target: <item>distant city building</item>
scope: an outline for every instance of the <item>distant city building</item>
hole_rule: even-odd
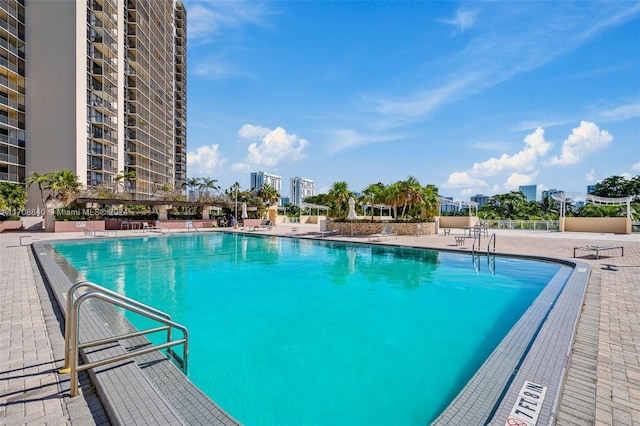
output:
[[[290,197],[282,197],[280,201],[280,206],[282,206],[282,207],[290,203]]]
[[[313,180],[307,179],[300,177],[295,177],[290,179],[290,195],[291,203],[299,207],[301,207],[303,201],[306,197],[315,196],[315,184]]]
[[[587,194],[591,194],[594,193],[596,185],[588,185],[587,188]]]
[[[470,196],[470,201],[478,203],[478,208],[482,207],[485,204],[489,201],[490,196],[481,194],[477,194],[474,196]]]
[[[550,197],[555,194],[560,194],[564,193],[564,191],[556,189],[549,189],[551,190],[546,190],[542,192],[542,199],[547,198],[545,197]]]
[[[537,185],[521,185],[523,186],[519,186],[519,191],[523,193],[527,201],[536,201],[537,199]]]
[[[262,187],[266,184],[268,184],[276,190],[280,195],[282,188],[282,177],[277,175],[276,175],[260,171],[258,172],[252,172],[251,175],[250,189],[258,193]]]

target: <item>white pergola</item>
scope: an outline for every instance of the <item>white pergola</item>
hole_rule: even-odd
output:
[[[595,196],[595,195],[576,192],[559,192],[551,194],[552,198],[560,202],[560,218],[565,217],[567,200],[576,201],[584,201],[586,205],[588,203],[599,205],[616,206],[627,205],[627,218],[631,218],[631,202],[633,198],[632,196],[615,198]]]
[[[330,209],[330,208],[326,206],[303,202],[300,206],[300,212],[302,212],[302,210],[306,208],[315,209],[317,210],[317,214],[319,217],[320,213],[320,210],[327,211],[331,210]]]
[[[383,210],[387,210],[388,213],[387,216],[391,216],[392,208],[393,207],[388,205],[382,204],[375,204],[371,205],[370,203],[367,203],[362,205],[363,209],[363,215],[367,217],[367,209],[369,209],[373,208],[373,212],[375,213],[375,209],[378,209],[380,213],[379,216],[383,216],[382,214]]]
[[[464,208],[468,208],[469,216],[472,216],[471,211],[472,213],[472,208],[475,208],[475,215],[478,216],[478,211],[479,203],[471,201],[451,200],[447,198],[440,197],[439,200],[440,201],[439,208],[439,213],[441,213],[441,209],[442,205],[457,206],[459,211]]]

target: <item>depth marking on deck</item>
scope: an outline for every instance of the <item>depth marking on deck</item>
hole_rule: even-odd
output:
[[[504,426],[535,426],[546,394],[547,387],[527,381],[525,381],[520,391],[509,416],[506,421]]]

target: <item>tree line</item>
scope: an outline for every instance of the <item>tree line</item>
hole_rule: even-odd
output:
[[[335,182],[327,193],[305,198],[306,203],[321,205],[329,208],[328,216],[338,219],[347,218],[349,198],[354,197],[357,211],[367,210],[366,217],[373,219],[373,215],[382,215],[384,206],[391,210],[391,216],[396,220],[429,220],[439,213],[439,189],[433,184],[422,185],[413,175],[405,179],[386,185],[381,182],[368,185],[356,196],[345,181]],[[23,184],[0,182],[0,210],[4,219],[11,215],[15,215],[24,210],[27,201],[26,188],[37,186],[43,206],[54,206],[69,205],[81,192],[82,187],[76,175],[71,170],[61,170],[44,174],[32,172]],[[215,179],[194,177],[187,180],[182,188],[190,189],[194,196],[191,201],[219,203],[246,203],[257,208],[252,216],[263,214],[266,209],[277,203],[281,196],[271,185],[265,184],[260,190],[242,189],[238,181],[223,191]],[[477,214],[482,219],[556,220],[560,215],[560,203],[551,197],[546,197],[540,201],[527,201],[522,192],[514,191],[508,193],[493,195]],[[612,198],[633,196],[632,213],[635,220],[639,220],[640,208],[640,175],[628,178],[621,176],[611,176],[594,185],[593,195]],[[566,199],[565,216],[590,217],[613,217],[626,216],[626,206],[587,204],[579,207],[574,200]],[[116,177],[117,188],[104,189],[88,188],[83,195],[92,195],[98,198],[123,198],[131,201],[128,193],[135,181],[135,172],[121,172]],[[159,185],[156,192],[159,199],[170,201],[188,201],[181,191],[176,191],[169,185]],[[298,207],[288,204],[287,212],[294,215],[299,212]],[[467,215],[467,210],[455,213],[444,213]]]
[[[482,219],[540,220],[557,220],[560,216],[561,203],[549,196],[545,197],[540,201],[527,201],[523,193],[518,191],[513,191],[505,194],[498,194],[491,197],[488,202],[479,209],[478,216]],[[632,212],[632,217],[636,220],[640,219],[640,175],[627,179],[621,176],[611,176],[596,184],[591,194],[600,197],[614,198],[633,197],[631,202]],[[565,216],[570,217],[624,217],[628,214],[626,205],[601,205],[589,203],[580,206],[575,200],[567,198],[565,202]]]

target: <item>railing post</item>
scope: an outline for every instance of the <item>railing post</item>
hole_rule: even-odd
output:
[[[183,345],[182,371],[186,374],[188,370],[188,331],[186,327],[172,321],[169,315],[156,309],[103,288],[87,281],[81,281],[72,286],[67,292],[67,309],[65,321],[65,367],[60,370],[61,374],[70,373],[70,397],[78,396],[78,371],[82,371],[117,361],[179,344]],[[97,298],[117,306],[124,308],[162,323],[167,327],[168,338],[167,343],[149,348],[87,364],[79,367],[79,349],[115,341],[125,338],[137,336],[161,330],[163,327],[132,333],[113,338],[98,340],[80,345],[79,338],[80,313],[81,305],[88,298]],[[73,300],[75,291],[83,285],[97,290],[85,293]],[[183,339],[173,342],[170,331],[174,327],[183,332]]]
[[[87,281],[81,281],[71,286],[67,292],[66,302],[65,325],[65,339],[64,356],[65,356],[63,368],[59,370],[59,374],[65,374],[69,373],[70,359],[72,352],[71,353],[70,342],[71,338],[70,333],[72,326],[72,307],[75,291],[79,288],[86,285],[91,284]]]
[[[79,307],[82,300],[80,298],[74,302],[71,309],[70,321],[71,325],[70,338],[70,352],[71,350],[70,359],[70,396],[74,397],[78,395],[78,374],[77,370],[79,353],[78,346],[79,341],[78,337],[79,315]]]

